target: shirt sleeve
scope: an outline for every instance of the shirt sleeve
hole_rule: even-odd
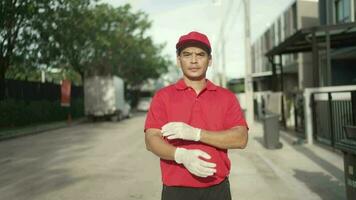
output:
[[[167,113],[165,105],[164,100],[161,94],[159,92],[155,94],[151,102],[150,107],[147,114],[145,124],[144,131],[145,131],[150,128],[162,129],[161,128],[162,126],[167,123]]]
[[[234,94],[231,94],[230,98],[229,99],[229,104],[225,117],[224,127],[227,129],[229,129],[238,126],[246,126],[248,129],[248,126],[245,119],[243,111],[242,111],[239,103],[238,100]]]

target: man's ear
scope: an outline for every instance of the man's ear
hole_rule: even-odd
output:
[[[210,54],[209,58],[209,61],[208,66],[210,67],[212,64],[212,56]]]
[[[181,68],[180,56],[177,54],[176,61],[178,69],[179,68]]]

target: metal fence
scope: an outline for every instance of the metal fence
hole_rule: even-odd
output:
[[[344,131],[343,126],[348,125],[355,125],[356,115],[355,111],[356,104],[355,91],[339,91],[337,92],[318,92],[311,95],[312,110],[313,116],[314,138],[319,142],[334,147],[338,144],[343,143],[346,137]],[[355,144],[350,144],[352,148],[356,148]]]
[[[61,86],[57,84],[51,83],[45,82],[47,83],[35,82],[24,81],[18,80],[12,80],[9,79],[5,80],[6,84],[5,93],[4,99],[12,99],[29,101],[46,100],[53,102],[54,101],[59,101],[61,97]],[[71,91],[71,98],[74,99],[79,98],[83,98],[83,86],[73,86],[72,84]]]

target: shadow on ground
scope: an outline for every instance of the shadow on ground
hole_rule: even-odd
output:
[[[302,182],[312,191],[319,196],[324,200],[342,200],[346,199],[346,196],[344,180],[344,172],[335,166],[313,152],[313,151],[302,145],[299,145],[287,137],[281,135],[285,141],[290,144],[293,149],[302,154],[326,171],[330,173],[331,175],[320,172],[311,172],[305,171],[298,169],[294,169],[294,175],[296,179]],[[254,139],[264,147],[264,142],[263,137],[254,137]]]
[[[338,180],[327,174],[325,174],[321,172],[310,172],[304,171],[297,169],[294,170],[295,174],[294,177],[305,184],[309,189],[319,196],[324,200],[342,200],[346,199],[346,194],[344,184],[342,183]]]
[[[321,167],[325,170],[327,171],[335,177],[341,182],[344,182],[344,172],[335,166],[324,159],[315,154],[314,152],[307,148],[302,145],[295,145],[295,142],[282,135],[280,136],[287,141],[295,150],[301,153],[307,157],[316,164]]]

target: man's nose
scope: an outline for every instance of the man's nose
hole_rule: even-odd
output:
[[[196,54],[192,54],[191,62],[194,63],[198,62],[197,61],[197,59]]]

